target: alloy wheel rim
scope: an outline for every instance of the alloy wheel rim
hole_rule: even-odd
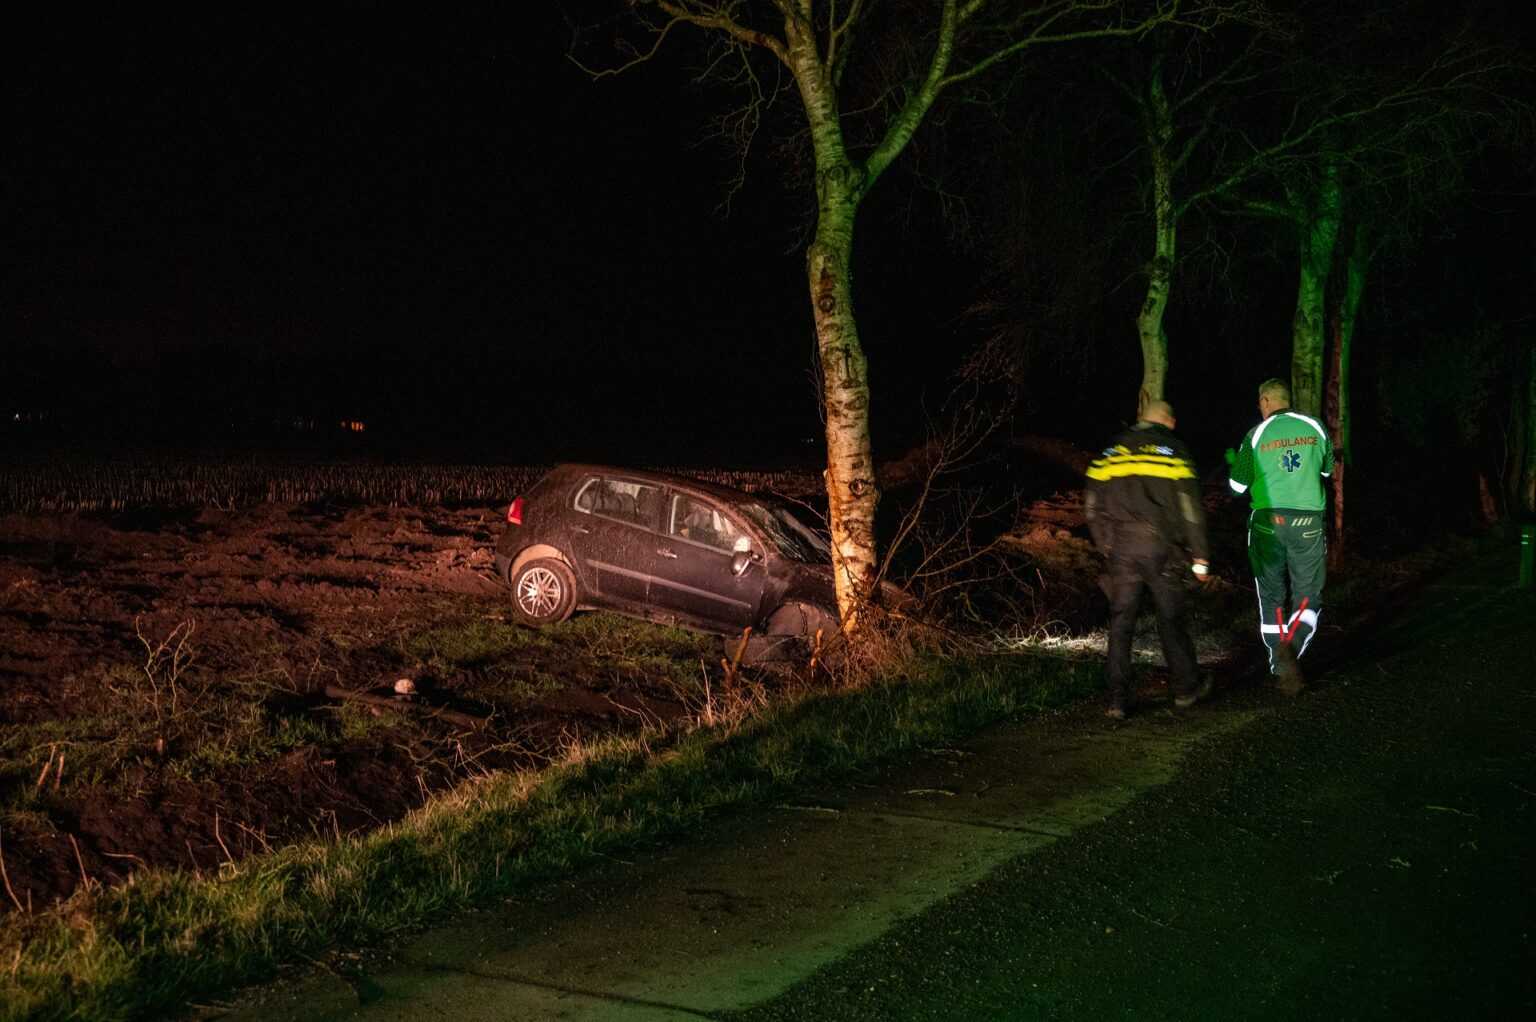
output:
[[[547,616],[558,606],[563,594],[563,589],[560,579],[553,571],[543,568],[536,568],[523,574],[520,580],[518,590],[518,604],[529,615],[535,617]]]

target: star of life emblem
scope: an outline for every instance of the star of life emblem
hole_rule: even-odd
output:
[[[1302,459],[1298,452],[1292,450],[1284,453],[1281,457],[1281,465],[1288,473],[1292,473],[1296,471],[1301,467]]]

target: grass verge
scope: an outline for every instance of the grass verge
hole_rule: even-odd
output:
[[[649,842],[723,810],[780,798],[797,787],[848,773],[973,731],[994,721],[1079,698],[1098,686],[1100,662],[1042,657],[1011,657],[980,661],[922,660],[902,676],[868,688],[809,694],[768,708],[733,727],[710,727],[670,736],[648,734],[591,745],[579,759],[540,772],[496,775],[467,784],[396,823],[364,836],[296,845],[227,867],[216,877],[152,870],[119,888],[83,890],[44,914],[13,918],[0,936],[0,1019],[118,1020],[157,1017],[271,975],[277,967],[315,955],[334,945],[372,941],[421,924],[441,912],[509,895],[533,880],[564,873],[602,853]]]

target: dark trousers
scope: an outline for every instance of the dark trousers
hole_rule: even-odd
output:
[[[1131,646],[1143,588],[1150,590],[1156,610],[1158,631],[1175,696],[1192,693],[1198,686],[1194,648],[1183,615],[1184,588],[1174,550],[1157,533],[1121,530],[1109,559],[1108,572],[1110,615],[1108,643],[1107,684],[1111,700],[1125,701],[1130,674]]]
[[[1274,652],[1282,640],[1282,620],[1298,657],[1306,651],[1317,626],[1326,572],[1326,533],[1324,512],[1283,509],[1256,509],[1250,514],[1248,554],[1258,593],[1261,635],[1269,653],[1272,674],[1281,672]]]

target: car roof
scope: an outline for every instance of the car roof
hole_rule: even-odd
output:
[[[637,481],[651,482],[684,491],[691,491],[732,503],[747,500],[762,503],[772,503],[775,499],[768,493],[756,494],[737,488],[662,471],[587,463],[562,463],[551,469],[551,476],[557,473],[575,476],[589,474],[609,475]]]

